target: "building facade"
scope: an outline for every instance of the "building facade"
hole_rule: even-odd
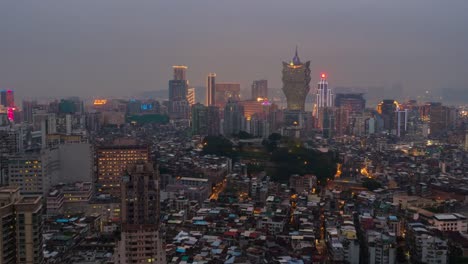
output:
[[[215,87],[216,93],[215,99],[216,103],[216,106],[220,107],[222,109],[228,102],[229,101],[239,101],[240,99],[240,84],[238,83],[216,83]]]
[[[115,263],[123,264],[138,263],[156,263],[161,264],[166,263],[165,254],[159,232],[160,203],[159,175],[152,163],[144,162],[138,162],[128,166],[126,173],[121,182],[121,223],[122,227],[121,238],[117,246]]]
[[[142,161],[149,162],[149,150],[147,146],[131,145],[117,145],[115,146],[100,146],[96,148],[96,164],[97,170],[96,189],[96,193],[108,195],[115,197],[120,197],[121,192],[120,187],[121,180],[127,166],[138,161]]]
[[[21,197],[19,188],[5,187],[0,187],[0,230],[2,234],[0,237],[0,263],[5,264],[40,264],[44,263],[43,250],[43,245],[42,228],[43,224],[42,215],[42,199],[40,196],[30,197]]]

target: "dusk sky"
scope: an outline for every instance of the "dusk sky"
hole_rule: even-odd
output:
[[[321,71],[328,73],[331,86],[388,86],[401,82],[407,95],[414,96],[426,90],[439,94],[443,88],[449,91],[468,91],[468,1],[413,0],[291,1],[260,0],[256,1],[207,1],[203,0],[177,1],[81,0],[77,1],[49,0],[30,1],[2,0],[0,4],[0,89],[14,89],[18,97],[105,96],[128,96],[140,92],[166,89],[171,76],[171,65],[182,64],[189,66],[188,79],[193,86],[204,86],[206,74],[216,71],[219,81],[240,82],[243,89],[249,88],[253,79],[266,78],[272,88],[281,88],[281,62],[292,58],[297,43],[301,61],[311,60],[313,78],[311,84],[314,88]]]

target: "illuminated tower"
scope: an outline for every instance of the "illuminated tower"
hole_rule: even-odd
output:
[[[318,109],[328,107],[333,107],[333,95],[331,90],[328,86],[328,82],[326,78],[326,74],[322,73],[320,81],[318,83],[316,95],[316,104]]]
[[[321,73],[321,78],[317,85],[316,100],[314,110],[314,114],[316,118],[316,127],[321,129],[325,131],[326,130],[332,130],[331,124],[334,126],[334,123],[327,119],[331,118],[333,115],[332,111],[327,110],[333,107],[333,95],[330,88],[328,86],[328,82],[326,78],[327,77],[325,73]]]
[[[215,105],[216,91],[216,81],[215,83],[216,74],[214,73],[209,73],[207,77],[206,94],[206,105],[209,106],[213,106]]]
[[[186,80],[186,72],[188,67],[186,66],[173,66],[173,80]]]
[[[310,76],[310,60],[302,64],[298,56],[297,47],[296,49],[295,55],[290,63],[283,62],[282,78],[283,84],[283,91],[286,97],[287,101],[287,110],[295,110],[304,111],[306,97],[310,89],[309,83],[311,79]]]
[[[190,106],[194,105],[196,102],[196,94],[195,89],[193,86],[192,88],[188,88],[187,91],[187,100]]]

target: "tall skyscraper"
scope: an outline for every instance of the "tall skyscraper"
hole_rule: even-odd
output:
[[[173,80],[187,80],[186,77],[186,72],[188,68],[189,67],[185,66],[181,65],[182,66],[173,66]]]
[[[115,263],[123,264],[134,263],[156,263],[161,264],[166,263],[159,227],[160,211],[160,183],[158,170],[154,168],[152,163],[146,162],[138,162],[128,166],[126,173],[121,182],[121,239],[118,243],[116,254]]]
[[[169,83],[169,101],[186,100],[187,96],[187,93],[188,85],[186,80],[170,80]]]
[[[268,98],[268,84],[267,80],[256,80],[255,82],[254,80],[251,89],[252,96],[251,98],[252,100],[256,100],[259,98]]]
[[[316,96],[316,104],[318,109],[328,107],[333,107],[333,95],[331,90],[328,86],[328,83],[326,74],[322,73],[320,81],[318,82]]]
[[[174,79],[169,81],[169,107],[168,111],[171,118],[178,119],[184,119],[188,118],[189,114],[188,89],[188,82],[186,79],[186,74],[187,66],[173,66],[174,73],[173,77]]]
[[[235,101],[229,101],[226,105],[224,109],[224,116],[223,131],[225,136],[229,137],[235,134],[238,134],[242,129],[243,131],[244,115],[244,110],[242,106],[239,102]]]
[[[383,128],[385,131],[392,132],[392,130],[396,129],[396,112],[399,108],[399,105],[397,101],[389,99],[386,99],[379,103],[377,107],[377,112],[382,116],[383,122]]]
[[[19,188],[7,187],[0,187],[0,202],[1,206],[0,215],[0,231],[2,235],[0,238],[0,263],[7,264],[40,264],[44,263],[43,250],[43,239],[42,201],[41,196],[27,197],[20,196]]]
[[[206,135],[207,133],[207,129],[208,123],[207,121],[208,107],[203,105],[199,103],[198,103],[194,105],[193,104],[191,111],[191,125],[192,135]]]
[[[149,162],[149,150],[147,146],[136,145],[136,142],[128,142],[131,144],[104,146],[100,146],[96,148],[96,162],[97,168],[96,191],[99,194],[107,194],[116,197],[120,197],[120,185],[121,179],[127,166],[141,160],[145,162]]]
[[[207,135],[213,136],[217,136],[220,135],[220,110],[218,107],[214,106],[208,106],[207,113]]]
[[[283,62],[282,78],[283,84],[283,91],[286,97],[287,101],[287,110],[295,110],[304,111],[305,107],[305,102],[307,95],[310,90],[309,84],[311,79],[310,76],[310,60],[302,64],[298,56],[297,47],[296,49],[295,55],[290,63]]]
[[[228,101],[239,101],[240,99],[240,84],[238,83],[216,83],[216,88],[215,86],[216,94],[215,98],[216,104],[216,106],[220,107],[222,110]]]
[[[207,77],[206,92],[206,105],[209,106],[214,106],[216,103],[216,83],[215,78],[216,80],[216,74],[214,73],[209,73]]]
[[[446,131],[448,127],[448,107],[444,106],[441,103],[435,102],[431,103],[430,104],[430,116],[429,123],[430,135],[433,136],[442,136],[445,131],[446,133]]]

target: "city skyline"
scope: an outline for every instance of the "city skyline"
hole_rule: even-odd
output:
[[[289,59],[291,50],[297,43],[303,57],[311,59],[311,76],[317,76],[321,72],[329,73],[335,87],[389,87],[401,82],[403,90],[398,92],[412,98],[428,90],[438,97],[444,93],[447,101],[466,100],[462,92],[468,85],[468,80],[464,73],[468,68],[466,46],[468,39],[463,32],[466,19],[462,11],[467,3],[442,3],[425,1],[381,3],[362,1],[350,3],[316,3],[300,2],[296,5],[277,3],[267,8],[259,0],[246,10],[241,4],[204,1],[200,3],[184,3],[183,11],[180,3],[172,2],[137,4],[113,1],[112,17],[106,12],[109,2],[93,3],[92,8],[85,1],[71,5],[49,1],[32,4],[5,1],[0,4],[0,32],[6,39],[0,46],[0,88],[15,90],[17,98],[76,96],[129,96],[135,92],[164,90],[171,75],[171,66],[175,64],[187,65],[191,69],[187,77],[194,86],[203,86],[208,72],[215,72],[224,77],[219,81],[230,80],[241,83],[242,90],[248,89],[253,80],[267,79],[271,88],[281,88],[281,66],[276,62]],[[176,24],[164,22],[174,15],[176,9],[181,17]],[[282,13],[295,15],[281,23],[276,18]],[[206,5],[214,9],[207,14]],[[438,10],[438,16],[433,16],[433,10]],[[316,14],[310,17],[312,7]],[[242,13],[244,20],[236,19]],[[241,42],[236,39],[250,39]],[[389,96],[394,92],[389,88]]]

